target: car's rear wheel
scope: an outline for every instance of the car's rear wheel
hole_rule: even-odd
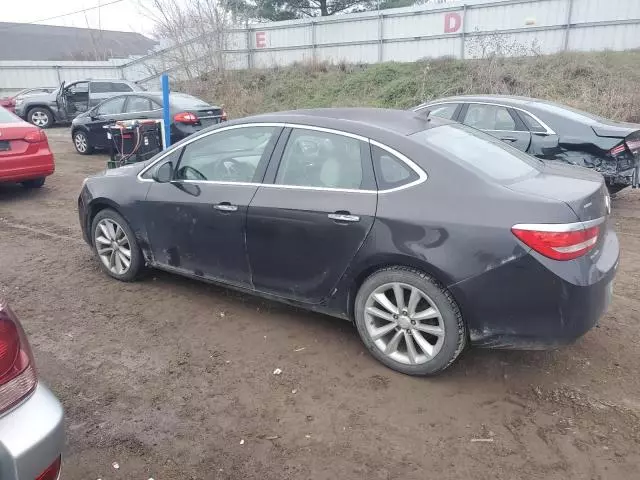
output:
[[[30,110],[27,115],[27,120],[34,125],[44,129],[49,128],[53,123],[53,116],[52,112],[48,109],[43,107],[37,107]]]
[[[121,281],[133,281],[140,272],[144,264],[142,254],[134,234],[127,222],[120,214],[110,209],[103,209],[94,217],[92,224],[92,238],[94,249],[99,260],[101,268],[109,275]]]
[[[93,147],[89,143],[88,137],[86,133],[80,130],[74,132],[72,136],[74,145],[77,152],[83,155],[87,155],[93,153]]]
[[[453,363],[465,347],[467,334],[460,310],[449,292],[435,280],[423,272],[409,268],[397,266],[379,270],[366,279],[360,288],[356,297],[354,312],[356,325],[361,338],[374,357],[392,369],[411,375],[433,375],[443,370]]]
[[[34,179],[28,180],[21,182],[22,186],[30,189],[39,188],[43,186],[45,182],[45,177],[41,177]]]

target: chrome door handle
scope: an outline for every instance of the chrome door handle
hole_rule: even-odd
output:
[[[516,142],[517,140],[516,138],[512,137],[503,137],[499,140],[510,142]]]
[[[342,214],[334,213],[332,214],[328,214],[328,218],[329,218],[336,221],[343,222],[348,222],[352,223],[360,221],[360,217],[355,215],[347,214]]]
[[[238,206],[229,204],[230,203],[220,203],[220,204],[213,205],[215,209],[226,212],[234,212],[238,210]]]

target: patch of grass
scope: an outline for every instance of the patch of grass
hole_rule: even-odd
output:
[[[289,67],[275,67],[270,69],[231,71],[184,83],[178,88],[216,104],[224,104],[232,117],[275,111],[302,108],[352,106],[367,106],[393,108],[409,108],[422,102],[441,97],[462,94],[507,94],[528,96],[552,100],[618,120],[640,122],[640,50],[626,52],[566,53],[554,55],[511,58],[494,57],[481,60],[460,60],[445,58],[407,63],[391,62],[370,65],[320,62],[297,63]]]

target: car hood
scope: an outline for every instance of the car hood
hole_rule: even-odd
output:
[[[39,93],[37,94],[32,94],[26,95],[19,97],[25,102],[38,102],[42,101],[45,102],[56,101],[56,93]]]

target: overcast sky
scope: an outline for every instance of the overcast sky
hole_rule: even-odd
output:
[[[150,34],[153,27],[153,22],[149,20],[140,4],[149,5],[151,0],[122,0],[112,5],[104,5],[115,0],[0,0],[0,20],[7,22],[32,22],[43,19],[102,5],[100,9],[96,8],[88,11],[37,23],[85,28],[96,28],[100,26],[106,30],[134,31],[145,34]]]

